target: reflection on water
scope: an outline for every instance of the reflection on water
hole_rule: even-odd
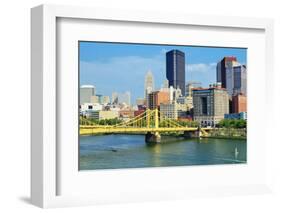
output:
[[[216,139],[189,139],[184,141],[169,143],[154,145],[148,145],[143,141],[145,140],[143,135],[104,135],[100,136],[80,136],[80,170],[104,169],[127,168],[157,167],[170,166],[198,165],[223,164],[246,163],[246,140]]]

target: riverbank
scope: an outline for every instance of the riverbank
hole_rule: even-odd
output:
[[[246,140],[247,138],[246,137],[236,136],[202,136],[202,138],[206,138],[221,139],[233,139],[236,140],[234,139],[241,140]]]
[[[247,138],[247,130],[244,128],[240,129],[236,128],[215,128],[209,131],[207,136],[205,136],[203,137],[209,138],[226,139],[239,139],[246,140]]]

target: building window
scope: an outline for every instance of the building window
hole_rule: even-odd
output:
[[[201,97],[202,114],[204,115],[207,115],[207,97]]]

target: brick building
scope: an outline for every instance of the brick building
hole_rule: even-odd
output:
[[[245,95],[241,94],[237,94],[237,95],[232,97],[232,113],[248,112],[247,111],[247,97]]]
[[[158,109],[161,103],[168,104],[169,102],[169,93],[164,91],[154,91],[149,94],[148,95],[148,108],[150,109],[154,109],[158,107]]]

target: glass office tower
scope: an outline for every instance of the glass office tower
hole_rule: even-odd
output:
[[[175,88],[180,88],[181,90],[182,95],[185,96],[185,54],[182,52],[178,50],[172,50],[166,53],[166,76],[169,82],[169,86],[173,86]]]

